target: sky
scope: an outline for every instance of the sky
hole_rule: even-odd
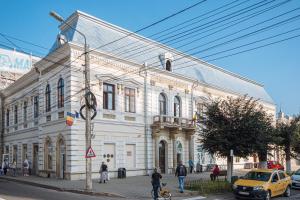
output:
[[[171,27],[178,27],[179,31],[183,31],[201,25],[201,30],[194,37],[175,44],[165,44],[193,55],[220,67],[261,83],[273,99],[278,108],[287,114],[292,115],[300,113],[300,36],[300,0],[254,0],[250,1],[242,0],[207,0],[197,6],[139,33],[147,37]],[[59,31],[58,22],[49,16],[49,12],[53,10],[66,18],[76,10],[80,10],[101,19],[129,30],[134,31],[160,20],[174,13],[200,1],[198,0],[126,0],[97,1],[93,0],[45,0],[41,1],[35,0],[20,1],[16,0],[2,0],[0,10],[0,33],[42,46],[43,48],[23,43],[12,38],[9,39],[20,48],[35,55],[45,55],[54,42]],[[221,31],[216,31],[228,24],[232,20],[245,18],[252,15],[251,18]],[[295,38],[251,51],[239,52],[293,37]],[[183,47],[179,47],[202,35],[206,37]],[[0,36],[0,44],[11,45],[6,39]],[[211,11],[220,7],[227,10],[219,13]],[[184,22],[187,28],[181,30],[178,24]],[[235,53],[241,53],[236,55],[220,59],[215,59]],[[192,24],[194,17],[198,17],[198,24]],[[209,19],[207,14],[201,18],[205,13],[214,13]],[[231,12],[237,12],[237,14],[226,18]],[[227,50],[244,45],[244,46],[231,51]],[[208,56],[221,51],[225,52],[212,56]],[[205,51],[203,50],[215,45],[216,47]],[[243,8],[250,11],[246,12],[239,11]],[[194,47],[195,51],[187,51]],[[237,40],[232,39],[244,36]],[[197,51],[201,52],[194,55]],[[223,45],[217,44],[226,43]]]

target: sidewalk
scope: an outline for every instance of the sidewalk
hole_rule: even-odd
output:
[[[125,179],[111,179],[108,183],[104,184],[99,184],[97,180],[93,180],[93,191],[90,195],[104,196],[117,197],[121,197],[129,199],[151,199],[151,192],[152,188],[151,183],[151,178],[148,176],[136,176],[134,177],[129,177]],[[15,177],[5,176],[1,176],[0,178],[32,185],[45,188],[52,189],[60,191],[66,191],[78,193],[85,193],[84,189],[85,185],[85,180],[72,181],[50,178],[45,178],[34,176],[25,177],[21,176]],[[187,198],[192,196],[199,195],[198,192],[190,191],[186,190],[184,194],[179,193],[178,187],[178,183],[177,178],[173,175],[163,175],[163,179],[162,182],[167,183],[167,187],[171,192],[173,197],[183,197]],[[190,180],[209,179],[210,172],[205,172],[197,174],[188,174],[186,180]]]

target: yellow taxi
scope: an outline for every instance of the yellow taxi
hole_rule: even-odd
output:
[[[233,185],[233,189],[236,199],[257,199],[268,200],[275,196],[282,195],[289,197],[291,193],[291,188],[292,182],[290,177],[284,172],[280,170],[264,169],[257,169],[249,172],[244,176],[237,180]]]

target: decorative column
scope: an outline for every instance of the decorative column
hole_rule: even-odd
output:
[[[159,169],[159,134],[154,131],[152,134],[153,137],[155,142],[155,168]]]
[[[169,132],[171,141],[173,144],[173,168],[174,172],[175,172],[177,165],[177,151],[176,142],[176,138],[177,130],[172,130],[171,132],[170,130],[170,134]]]
[[[189,155],[189,160],[194,160],[194,150],[193,145],[194,141],[193,140],[194,132],[186,132],[186,138],[188,141],[188,150],[189,154],[188,157]]]

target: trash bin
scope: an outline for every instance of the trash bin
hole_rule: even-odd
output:
[[[203,166],[202,165],[198,163],[196,166],[196,172],[199,172],[197,173],[202,172],[203,172]]]
[[[126,169],[124,168],[118,168],[118,178],[126,178]]]

